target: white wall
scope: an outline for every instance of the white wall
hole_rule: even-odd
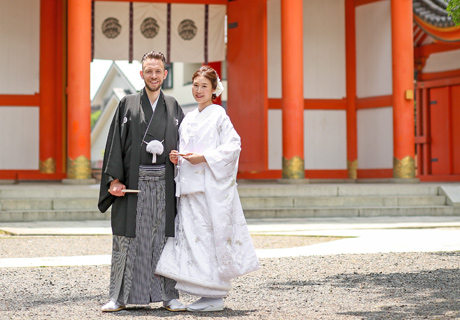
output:
[[[304,18],[304,97],[316,99],[341,99],[346,96],[345,29],[345,15],[344,0],[304,0],[303,4]]]
[[[0,94],[33,94],[39,92],[39,38],[40,26],[39,22],[40,6],[40,0],[0,0],[0,38],[3,42],[0,46],[0,68],[1,72],[0,83]]]
[[[357,94],[358,98],[372,97],[392,94],[392,80],[391,5],[391,1],[380,1],[356,7],[356,51],[357,73]],[[393,113],[392,106],[381,108],[357,110],[358,149],[358,169],[384,169],[393,167]]]
[[[0,68],[1,72],[0,83],[0,94],[34,94],[39,92],[39,39],[40,25],[39,21],[40,7],[40,0],[0,0],[0,38],[3,42],[0,46]],[[39,107],[19,107],[0,106],[0,164],[0,170],[39,170]]]
[[[346,95],[345,28],[345,15],[344,0],[303,0],[304,28],[304,99],[343,99]],[[346,112],[341,110],[304,110],[304,131],[305,169],[346,169]],[[280,0],[267,0],[268,36],[268,98],[282,98],[281,65],[281,33]],[[268,169],[282,169],[282,110],[268,110]]]
[[[269,110],[268,113],[268,169],[273,170],[282,169],[282,110]]]
[[[0,170],[39,170],[39,107],[12,107],[0,106],[0,146],[2,151],[0,153]]]
[[[393,168],[393,111],[392,107],[385,107],[383,108],[367,109],[357,110],[357,117],[358,149],[358,169],[376,169]]]
[[[392,55],[391,32],[391,5],[390,1],[380,1],[356,7],[356,52],[357,74],[357,96],[360,98],[387,95],[392,94]]]
[[[347,150],[346,127],[346,112],[343,110],[304,110],[304,121],[305,127],[304,131],[305,165],[305,169],[347,169]]]
[[[280,0],[267,0],[267,61],[268,69],[267,67],[268,79],[268,98],[281,98],[282,94],[281,69],[281,18],[280,13],[281,9],[280,4]]]
[[[425,73],[440,72],[460,69],[460,49],[456,50],[445,52],[431,54],[426,61],[425,67],[423,68],[423,72]]]
[[[304,122],[305,126],[304,135],[304,149],[305,169],[347,169],[346,146],[346,115],[345,111],[339,110],[304,110]],[[269,156],[269,170],[282,169],[282,117],[281,110],[269,110],[268,115],[268,128],[269,132],[268,137],[269,148],[268,152]]]
[[[344,0],[304,0],[303,4],[304,18],[304,97],[315,99],[341,99],[346,96],[345,40],[345,17]],[[268,27],[268,98],[282,98],[281,65],[281,31],[280,0],[267,0]]]

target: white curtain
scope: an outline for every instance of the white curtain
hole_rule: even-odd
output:
[[[94,59],[123,60],[129,60],[129,37],[130,33],[129,22],[129,2],[114,2],[96,1],[94,5]]]
[[[141,60],[144,53],[151,51],[160,51],[166,55],[167,49],[167,3],[133,3],[133,60]]]
[[[209,18],[208,41],[208,62],[220,61],[224,61],[226,57],[225,56],[225,24],[226,6],[222,5],[209,5]]]
[[[194,62],[204,62],[205,30],[205,5],[176,4],[172,6],[171,21],[171,61]]]
[[[132,29],[130,29],[130,4],[126,2],[116,2],[96,1],[94,8],[94,52],[93,57],[97,59],[128,60],[131,52],[133,60],[140,60],[144,53],[154,50],[163,52],[170,62],[198,63],[220,61],[225,60],[225,41],[224,37],[226,5],[178,4],[132,2]],[[205,20],[206,10],[208,14],[208,24]],[[170,9],[170,20],[168,20],[168,5]],[[130,47],[130,35],[132,35],[132,47]]]

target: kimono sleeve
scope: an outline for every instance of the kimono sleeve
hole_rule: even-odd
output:
[[[236,174],[238,166],[238,161],[241,148],[241,141],[229,118],[225,113],[219,118],[216,129],[217,131],[217,148],[208,150],[204,154],[207,162],[216,180],[223,180],[233,178]]]
[[[122,113],[120,109],[124,102],[122,99],[116,111],[109,130],[103,161],[98,207],[101,212],[105,212],[114,201],[116,197],[112,195],[108,192],[108,188],[112,180],[116,178],[120,179],[122,182],[125,175],[123,161],[123,145],[121,135],[121,126],[123,123],[123,119],[120,119]]]

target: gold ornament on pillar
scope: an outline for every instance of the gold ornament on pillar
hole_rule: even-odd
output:
[[[68,158],[68,178],[71,179],[91,179],[91,164],[90,160],[83,156],[80,156],[75,159],[72,159]]]
[[[353,161],[347,161],[348,178],[356,180],[357,178],[357,173],[358,161],[357,159]]]
[[[395,157],[394,159],[393,170],[393,177],[399,179],[411,179],[415,178],[415,161],[412,157],[408,156],[407,156],[400,160]]]
[[[282,178],[285,179],[304,179],[305,177],[304,160],[298,156],[294,156],[293,158],[289,159],[282,158]]]
[[[56,163],[55,159],[51,158],[49,158],[43,161],[39,161],[39,169],[40,173],[51,174],[55,173],[56,171]]]

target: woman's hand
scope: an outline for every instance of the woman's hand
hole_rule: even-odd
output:
[[[186,153],[188,154],[181,156],[192,164],[195,165],[200,163],[207,162],[205,157],[204,156],[204,155],[193,153]]]
[[[177,165],[178,161],[178,151],[176,150],[171,150],[170,155],[169,153],[169,158],[172,163],[176,165]]]

